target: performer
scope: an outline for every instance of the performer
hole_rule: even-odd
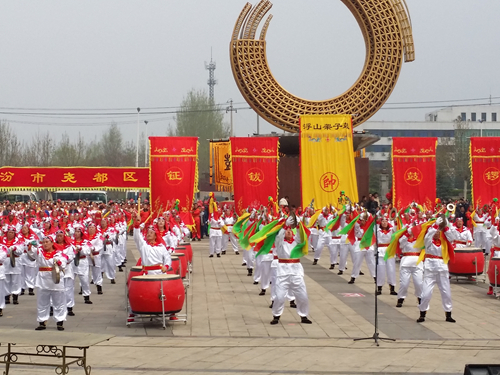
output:
[[[90,258],[91,266],[92,278],[93,282],[96,286],[98,295],[103,294],[102,287],[103,278],[102,277],[102,265],[103,243],[103,239],[102,235],[97,232],[97,225],[93,222],[89,222],[88,227],[88,239],[90,246],[91,251],[88,257]]]
[[[309,310],[309,304],[306,286],[304,280],[304,271],[299,259],[290,259],[291,252],[298,244],[303,242],[299,230],[295,236],[291,228],[296,226],[293,216],[289,216],[286,220],[285,226],[280,231],[276,237],[275,244],[278,257],[278,263],[276,271],[276,283],[275,290],[276,294],[272,309],[273,316],[272,325],[278,324],[284,309],[284,304],[287,293],[289,290],[293,291],[296,301],[298,315],[301,317],[301,323],[308,324],[313,324],[307,317]]]
[[[224,224],[225,228],[227,228],[226,232],[223,235],[222,240],[222,244],[223,254],[226,250],[228,242],[230,242],[235,255],[239,255],[238,238],[234,235],[233,230],[233,225],[237,222],[237,217],[235,213],[234,214],[230,208],[226,208],[223,216]]]
[[[30,259],[28,256],[27,251],[29,247],[33,246],[38,247],[38,237],[30,227],[29,223],[25,222],[21,228],[21,232],[18,237],[19,242],[24,243],[24,251],[20,258],[19,258],[22,269],[22,284],[21,295],[24,295],[25,290],[28,289],[28,295],[34,295],[35,281],[37,272],[38,272],[34,258]]]
[[[116,272],[115,265],[115,260],[114,255],[116,243],[115,244],[116,234],[116,230],[112,227],[108,225],[108,221],[106,217],[101,220],[101,232],[103,237],[104,237],[103,241],[102,266],[102,270],[108,279],[111,280],[111,284],[116,284],[115,279]]]
[[[342,275],[347,268],[347,259],[349,252],[351,255],[351,260],[354,264],[354,250],[350,243],[347,243],[347,235],[340,235],[340,231],[346,227],[352,220],[351,215],[351,206],[346,204],[346,210],[340,219],[340,225],[337,231],[332,234],[333,241],[334,245],[338,240],[340,244],[339,268],[338,275]],[[340,236],[340,239],[336,238]]]
[[[65,234],[62,230],[58,230],[55,234],[55,241],[54,246],[56,250],[61,252],[67,257],[67,261],[66,265],[64,269],[64,285],[66,296],[67,309],[68,311],[67,316],[75,316],[75,313],[73,312],[73,308],[75,304],[74,297],[74,279],[75,273],[73,263],[76,253],[75,248],[72,243],[72,240],[68,237]]]
[[[486,250],[486,232],[487,228],[484,224],[488,217],[489,216],[487,212],[483,212],[483,209],[479,208],[477,212],[473,215],[473,219],[476,225],[474,228],[474,234],[475,246],[481,249]]]
[[[469,229],[465,226],[464,225],[463,219],[462,217],[458,217],[455,221],[455,226],[457,234],[457,238],[454,242],[455,247],[458,248],[462,248],[466,247],[471,246],[471,245],[473,241],[472,235]]]
[[[331,219],[332,217],[327,206],[323,207],[322,212],[318,217],[316,223],[318,227],[318,237],[317,244],[315,248],[315,251],[313,265],[316,265],[320,257],[324,247],[330,245],[331,233],[325,228],[327,224]]]
[[[12,225],[8,225],[6,229],[6,235],[0,238],[0,243],[8,248],[7,260],[4,262],[5,284],[5,303],[10,305],[10,294],[13,298],[13,304],[19,304],[18,298],[21,292],[22,284],[22,275],[21,264],[17,261],[24,251],[24,243],[19,242],[16,236],[16,227]],[[15,266],[12,266],[10,259],[11,255],[16,258]]]
[[[421,301],[421,298],[423,286],[423,262],[418,263],[418,259],[420,255],[421,250],[415,249],[414,246],[416,240],[410,228],[407,228],[406,232],[399,238],[399,244],[401,251],[400,274],[400,284],[398,292],[398,299],[396,307],[401,308],[407,295],[410,279],[413,279],[413,282],[416,296],[420,305]]]
[[[8,254],[8,248],[5,246],[0,244],[0,317],[4,316],[3,315],[3,309],[5,308],[5,304],[6,300],[5,299],[6,285],[5,269],[3,265],[6,261],[9,261],[7,256]]]
[[[417,322],[425,322],[426,313],[429,309],[429,305],[436,282],[441,294],[442,303],[445,313],[447,322],[455,322],[451,315],[452,307],[452,303],[449,276],[449,272],[447,264],[443,258],[443,250],[443,246],[441,238],[441,233],[443,233],[447,241],[452,242],[456,237],[456,231],[445,225],[445,219],[439,217],[434,225],[428,229],[425,238],[425,251],[424,274],[424,280],[421,301],[419,306],[420,316]],[[451,244],[446,244],[448,252],[452,252],[453,248]]]
[[[192,241],[197,241],[195,240],[201,241],[201,220],[200,216],[201,214],[200,207],[202,206],[201,202],[197,202],[199,203],[193,203],[193,208],[191,212],[194,220],[196,230],[192,235]]]
[[[390,295],[398,295],[395,290],[396,278],[396,273],[395,256],[386,260],[384,259],[386,250],[390,243],[392,235],[394,232],[394,227],[389,224],[388,218],[384,216],[381,220],[380,225],[377,225],[378,264],[377,267],[377,295],[381,295],[383,286],[385,283],[387,276],[387,281],[390,287]]]
[[[490,231],[490,232],[492,239],[491,258],[500,258],[500,218],[496,216],[494,225],[491,226]],[[488,295],[493,295],[493,286],[490,285],[494,282],[494,280],[490,280],[490,284],[487,294]]]
[[[56,284],[52,278],[52,273],[55,262],[62,270],[66,267],[68,259],[64,253],[56,250],[52,237],[45,237],[42,241],[42,245],[35,249],[30,250],[31,254],[35,257],[39,271],[36,279],[37,295],[37,321],[40,323],[36,330],[45,330],[50,314],[51,303],[53,307],[53,316],[57,323],[57,329],[60,331],[64,330],[63,323],[66,319],[67,309],[64,283],[60,282]]]
[[[364,249],[360,249],[360,242],[363,236],[367,222],[368,216],[369,215],[366,211],[360,214],[360,219],[355,223],[354,228],[354,232],[356,239],[354,245],[351,245],[354,253],[353,262],[353,268],[350,281],[349,280],[348,284],[354,284],[356,278],[361,274],[360,270],[364,259],[365,260],[370,273],[375,281],[375,264],[374,251],[373,246]]]
[[[91,294],[89,280],[89,267],[88,258],[91,254],[92,245],[87,239],[82,224],[74,224],[73,245],[76,252],[73,269],[75,274],[73,278],[78,275],[85,304],[92,304],[90,297]],[[72,297],[72,304],[74,307],[74,294]],[[79,261],[78,265],[75,263],[78,256]]]
[[[209,220],[210,228],[209,240],[210,246],[210,253],[209,257],[212,258],[215,252],[218,258],[221,256],[222,246],[222,227],[224,224],[224,222],[220,215],[220,212],[216,210],[210,214],[210,222]]]

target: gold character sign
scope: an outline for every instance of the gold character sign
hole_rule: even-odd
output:
[[[246,4],[235,25],[230,48],[232,70],[237,84],[244,98],[259,115],[277,127],[290,132],[299,132],[299,116],[307,114],[349,114],[353,116],[353,127],[358,126],[375,114],[387,100],[394,89],[400,73],[403,61],[410,62],[415,59],[412,29],[407,6],[404,0],[341,0],[352,13],[360,26],[366,44],[366,59],[362,74],[350,89],[341,95],[328,100],[318,101],[307,100],[295,96],[284,89],[273,76],[268,65],[266,53],[266,34],[273,15],[268,16],[262,28],[259,39],[254,38],[262,20],[272,7],[272,3],[267,0],[262,0],[254,8],[250,3]]]

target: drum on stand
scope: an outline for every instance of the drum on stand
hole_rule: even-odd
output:
[[[192,263],[193,259],[193,252],[191,244],[186,242],[181,242],[176,250],[179,249],[185,248],[186,250],[184,251],[186,254],[188,258],[187,259],[189,263]]]
[[[128,273],[127,281],[127,285],[129,285],[131,278],[135,276],[141,276],[142,274],[142,266],[135,266],[131,267],[129,272]]]
[[[172,275],[163,274],[159,275],[150,275],[136,276],[132,277],[129,287],[129,300],[132,313],[137,314],[172,314],[180,312],[183,308],[185,297],[185,291],[181,277],[178,275]],[[162,286],[163,288],[163,294],[164,298],[162,298]]]
[[[173,254],[171,256],[172,263],[171,265],[172,269],[168,271],[167,270],[167,274],[171,274],[178,275],[180,274],[180,262],[179,257]]]
[[[491,286],[496,287],[500,286],[500,258],[491,258],[489,262],[487,274],[489,279],[489,282]]]
[[[183,253],[177,252],[177,249],[176,249],[173,254],[174,255],[178,257],[180,262],[180,274],[182,278],[185,278],[187,274],[188,267],[187,256]]]
[[[455,248],[455,262],[449,262],[448,265],[450,275],[457,276],[471,276],[480,275],[484,273],[484,257],[482,249],[478,248],[470,247],[466,247],[462,248]]]

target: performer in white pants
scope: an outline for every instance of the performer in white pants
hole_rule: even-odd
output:
[[[331,237],[331,233],[325,228],[328,222],[331,220],[332,216],[329,212],[328,207],[324,206],[322,212],[318,217],[316,222],[318,229],[318,238],[315,250],[313,265],[316,265],[322,253],[324,247],[330,245]]]
[[[398,299],[396,307],[402,307],[403,303],[407,296],[410,281],[412,278],[415,291],[415,296],[417,297],[419,305],[421,302],[421,298],[423,286],[423,261],[418,264],[418,260],[421,250],[413,248],[416,240],[411,230],[407,230],[405,234],[399,239],[399,243],[401,251],[400,272],[400,283],[398,293]]]
[[[103,294],[102,287],[103,278],[102,277],[102,264],[103,242],[103,237],[97,231],[97,225],[93,222],[88,223],[88,240],[90,243],[91,252],[88,257],[91,265],[91,270],[93,283],[96,285],[98,295],[99,294]]]
[[[356,239],[354,245],[351,245],[354,253],[353,265],[353,269],[351,274],[351,278],[348,284],[354,284],[356,278],[360,275],[360,270],[364,259],[365,260],[369,271],[372,277],[375,279],[375,261],[373,245],[364,249],[360,249],[360,242],[363,236],[364,232],[364,228],[367,222],[368,214],[366,213],[360,213],[361,217],[355,224],[354,228]]]
[[[223,218],[225,226],[227,229],[226,233],[223,234],[222,241],[222,251],[224,255],[228,244],[230,242],[233,250],[236,255],[240,254],[239,253],[238,242],[238,238],[233,234],[232,229],[233,231],[233,226],[236,222],[237,218],[235,214],[234,215],[230,209],[226,209]]]
[[[483,213],[483,209],[479,208],[473,217],[473,219],[476,224],[474,228],[474,236],[475,246],[484,250],[486,250],[487,245],[486,242],[486,231],[487,229],[485,225],[485,221],[487,221],[489,217],[488,213]]]
[[[304,271],[299,259],[291,259],[290,257],[292,250],[295,246],[303,241],[298,230],[294,237],[291,226],[295,224],[292,216],[289,216],[284,227],[279,232],[275,239],[276,253],[279,258],[276,273],[276,295],[272,309],[273,316],[272,325],[278,324],[284,309],[284,304],[287,293],[289,290],[293,291],[296,301],[298,315],[301,317],[301,323],[309,324],[313,323],[307,317],[309,310],[309,304],[306,286],[304,280]]]
[[[222,246],[222,226],[224,225],[224,221],[221,217],[219,212],[214,212],[210,215],[209,222],[210,226],[209,239],[209,245],[210,253],[209,257],[212,258],[215,253],[219,257],[221,256]]]
[[[21,232],[18,237],[20,242],[24,243],[24,251],[19,259],[22,269],[22,286],[21,295],[24,295],[25,290],[27,289],[29,295],[34,295],[35,282],[37,273],[38,272],[35,261],[29,258],[27,252],[29,247],[33,246],[37,247],[39,241],[38,237],[35,233],[30,227],[28,221],[21,227]]]
[[[492,258],[500,258],[500,218],[496,217],[494,222],[490,229],[490,233],[492,238],[491,257]],[[495,280],[490,280],[490,285],[488,290],[487,295],[493,295],[494,291],[493,292],[493,287],[491,284],[495,283]]]
[[[19,260],[24,250],[24,243],[19,241],[16,237],[16,227],[12,225],[8,225],[5,230],[7,234],[0,238],[0,243],[4,245],[8,248],[8,258],[3,264],[5,276],[5,303],[10,305],[10,294],[13,298],[13,304],[19,304],[18,298],[21,292],[22,286],[22,266]],[[11,264],[10,257],[11,255],[15,257],[16,262],[14,268]]]
[[[4,316],[3,315],[3,310],[5,307],[5,270],[3,265],[7,260],[8,262],[8,256],[7,258],[8,251],[7,247],[3,245],[0,245],[0,317]]]
[[[384,259],[386,250],[390,243],[392,235],[394,232],[394,227],[390,225],[387,217],[382,217],[381,220],[380,225],[377,225],[378,262],[377,271],[377,293],[378,295],[382,294],[382,289],[387,279],[390,289],[390,295],[398,295],[395,290],[396,280],[396,275],[395,256],[386,260]]]
[[[339,233],[341,229],[345,226],[345,214],[342,214],[338,220],[335,228],[332,228],[330,240],[328,247],[330,255],[330,267],[329,269],[333,270],[338,263],[339,255],[340,253],[340,260],[345,260],[343,265],[345,270],[346,257],[342,259],[341,247],[345,244],[345,237],[344,239],[344,243],[341,243],[342,237]],[[339,214],[331,215],[333,220]],[[344,274],[343,273],[338,274]]]
[[[103,245],[102,260],[101,264],[102,270],[108,279],[111,280],[111,284],[116,284],[115,279],[116,271],[116,267],[114,255],[116,245],[115,241],[116,237],[116,232],[114,228],[110,226],[108,226],[108,222],[106,218],[101,219],[101,231],[103,238]]]
[[[52,278],[52,269],[55,262],[59,265],[61,270],[65,268],[67,264],[67,258],[63,252],[56,251],[52,237],[47,237],[42,240],[42,245],[36,249],[30,250],[36,259],[37,265],[39,270],[36,281],[37,293],[37,321],[40,323],[36,330],[45,330],[50,314],[50,308],[52,303],[54,313],[53,317],[57,324],[57,329],[61,331],[64,330],[63,323],[66,319],[67,313],[65,290],[64,284],[61,275],[61,280],[57,285]]]
[[[66,301],[68,313],[69,316],[74,316],[73,308],[75,303],[74,298],[74,278],[75,274],[74,269],[75,247],[73,246],[71,238],[67,237],[62,230],[58,230],[55,234],[55,241],[54,246],[56,250],[61,252],[65,255],[67,259],[67,263],[64,269],[64,276],[61,282],[64,282],[64,285],[66,297]]]
[[[440,237],[442,231],[450,243],[456,239],[456,231],[447,226],[440,227],[445,219],[439,217],[434,225],[428,229],[425,238],[425,253],[423,289],[422,293],[421,302],[419,306],[420,316],[417,322],[424,322],[429,306],[435,284],[437,284],[441,294],[442,303],[445,313],[447,322],[455,322],[451,315],[452,307],[452,301],[448,266],[443,259],[443,246]],[[453,252],[453,249],[448,250]]]
[[[91,243],[86,239],[86,235],[84,235],[84,227],[80,224],[75,224],[73,238],[74,240],[73,245],[76,251],[75,260],[76,260],[78,256],[79,262],[77,266],[74,260],[73,269],[75,274],[74,277],[78,276],[80,283],[85,304],[93,304],[90,300],[91,290],[90,292],[89,273],[89,267],[88,258],[91,253]],[[74,294],[73,297],[73,306],[74,304]]]

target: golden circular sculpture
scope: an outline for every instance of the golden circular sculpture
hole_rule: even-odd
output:
[[[321,101],[314,101],[300,98],[285,90],[272,75],[266,58],[266,34],[273,15],[268,16],[261,30],[259,39],[254,38],[262,20],[272,7],[270,0],[262,0],[254,8],[250,3],[246,4],[239,17],[234,28],[230,49],[232,71],[241,93],[253,109],[263,118],[277,127],[290,132],[299,132],[299,116],[307,114],[352,114],[354,127],[358,126],[375,114],[387,100],[394,89],[400,73],[403,61],[412,62],[415,58],[411,23],[405,0],[341,0],[353,14],[361,29],[366,44],[366,57],[363,70],[357,81],[344,93],[334,98]]]

